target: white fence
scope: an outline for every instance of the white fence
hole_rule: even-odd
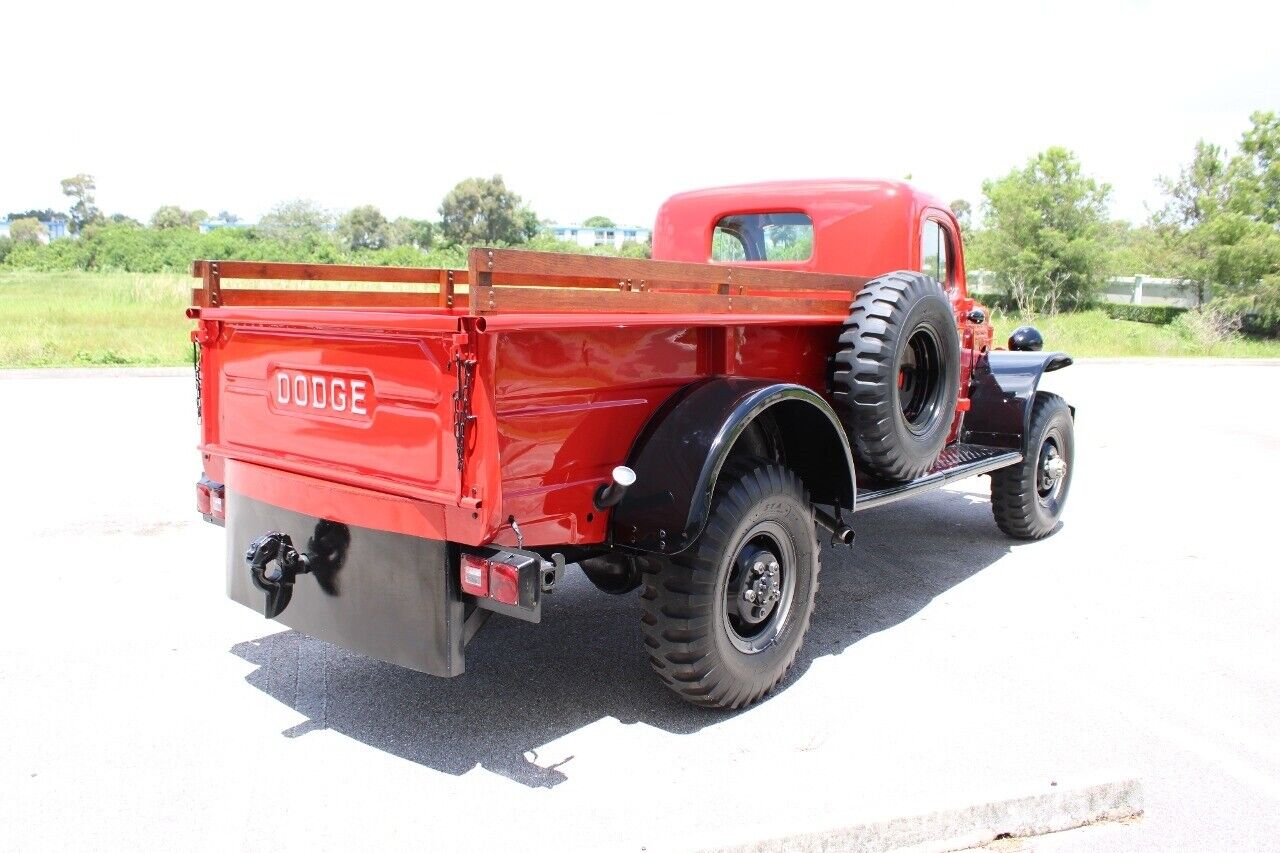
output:
[[[1213,297],[1207,285],[1201,295],[1194,283],[1165,278],[1138,275],[1114,277],[1107,280],[1100,294],[1104,300],[1115,303],[1150,305],[1166,305],[1187,308],[1193,308],[1201,304],[1200,297],[1207,301]],[[989,271],[981,270],[968,273],[969,291],[976,293],[989,293],[996,291],[995,274]]]

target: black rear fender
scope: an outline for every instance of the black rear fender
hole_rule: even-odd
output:
[[[796,384],[732,377],[715,377],[683,388],[654,414],[632,448],[629,463],[638,478],[614,511],[612,522],[613,544],[648,552],[677,553],[692,545],[704,528],[721,468],[734,452],[778,458],[799,475],[815,502],[833,504],[852,511],[856,491],[850,445],[838,418],[826,401],[811,389]]]

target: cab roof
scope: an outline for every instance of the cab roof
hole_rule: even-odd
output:
[[[654,228],[653,257],[658,259],[701,262],[709,261],[715,223],[728,215],[775,212],[803,212],[813,221],[814,251],[808,261],[768,265],[825,272],[873,276],[891,270],[911,267],[915,262],[920,220],[930,211],[939,218],[954,220],[943,201],[901,180],[836,178],[755,183],[699,189],[672,195],[660,208]]]

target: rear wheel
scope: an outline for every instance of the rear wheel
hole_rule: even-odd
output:
[[[1038,392],[1034,401],[1029,430],[1024,439],[1023,462],[993,472],[991,479],[992,507],[997,526],[1008,536],[1019,539],[1040,539],[1050,534],[1057,526],[1066,502],[1074,466],[1073,420],[1067,403],[1059,396],[1045,392]]]
[[[694,704],[718,708],[739,708],[757,701],[780,681],[793,662],[808,628],[818,584],[819,558],[810,498],[796,474],[780,465],[754,460],[737,462],[721,473],[705,531],[688,551],[645,566],[643,629],[653,668],[673,691]]]

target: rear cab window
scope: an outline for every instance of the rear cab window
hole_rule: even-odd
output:
[[[950,288],[953,282],[949,230],[935,219],[925,219],[921,231],[921,261],[920,268],[922,272],[938,281],[945,288]]]
[[[712,235],[711,261],[740,261],[789,262],[806,261],[812,257],[814,233],[811,218],[805,214],[796,212],[775,212],[771,213],[736,214],[723,217],[717,221]]]

